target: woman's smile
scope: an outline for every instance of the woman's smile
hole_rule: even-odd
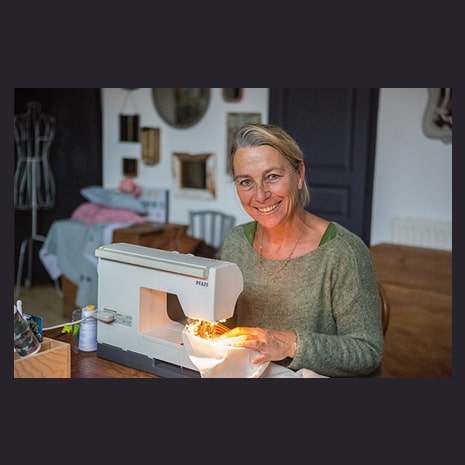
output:
[[[278,208],[281,204],[281,201],[279,201],[274,204],[270,206],[266,207],[255,207],[260,213],[265,214],[272,212]]]

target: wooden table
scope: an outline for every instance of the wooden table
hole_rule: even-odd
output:
[[[385,347],[383,359],[383,378],[450,378],[452,374],[452,251],[385,243],[376,245],[370,248],[375,264],[378,277],[384,288],[390,307],[390,317],[389,324],[385,337]]]
[[[160,378],[159,376],[98,357],[96,352],[83,352],[75,353],[71,350],[71,378]],[[57,329],[44,332],[44,336],[64,342],[72,343],[70,334],[61,334],[61,329]]]

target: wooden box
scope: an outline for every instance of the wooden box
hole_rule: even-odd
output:
[[[44,337],[39,352],[24,358],[20,356],[14,351],[14,378],[71,378],[71,344]]]

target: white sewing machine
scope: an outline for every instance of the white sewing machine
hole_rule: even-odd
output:
[[[115,319],[111,324],[98,321],[97,334],[97,356],[166,377],[199,377],[199,373],[190,360],[182,344],[182,333],[188,317],[213,323],[233,316],[236,301],[243,289],[243,277],[237,265],[229,262],[123,243],[113,243],[96,249],[95,254],[98,258],[98,311],[113,312]]]

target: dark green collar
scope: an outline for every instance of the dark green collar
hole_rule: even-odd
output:
[[[253,221],[243,225],[244,234],[245,234],[250,244],[252,245],[256,231],[257,227],[257,221]],[[335,224],[330,222],[318,246],[320,246],[334,238],[336,235],[336,228]]]

